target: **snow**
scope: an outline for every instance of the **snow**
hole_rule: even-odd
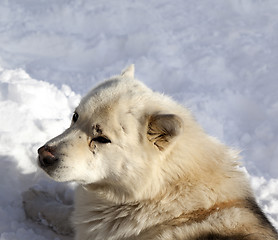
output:
[[[21,239],[67,239],[54,233],[46,227],[27,220],[22,209],[21,193],[29,187],[36,185],[54,194],[58,192],[70,200],[71,196],[71,186],[56,183],[45,177],[36,167],[36,149],[47,140],[62,132],[69,124],[72,112],[83,94],[99,81],[118,73],[130,63],[135,63],[136,77],[152,88],[169,95],[191,109],[199,122],[207,132],[229,145],[242,150],[242,160],[260,204],[277,229],[278,226],[278,76],[278,1],[246,0],[177,0],[121,1],[51,0],[1,0],[0,5],[0,181],[0,240]]]

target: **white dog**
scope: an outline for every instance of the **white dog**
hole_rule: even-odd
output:
[[[164,95],[154,92],[138,81],[134,79],[134,69],[133,64],[120,75],[112,78],[93,89],[82,99],[73,116],[71,126],[65,132],[48,142],[38,150],[40,167],[51,177],[57,181],[77,181],[80,185],[76,191],[75,204],[72,218],[76,240],[136,239],[145,240],[149,239],[164,240],[168,239],[193,240],[234,240],[244,239],[249,240],[278,239],[276,232],[255,202],[252,192],[244,175],[237,167],[238,154],[206,134],[196,122],[188,110]]]

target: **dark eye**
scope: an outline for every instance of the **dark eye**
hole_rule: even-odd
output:
[[[102,136],[98,136],[98,137],[91,139],[95,142],[102,143],[102,144],[111,143],[110,139],[109,139],[106,137]]]
[[[74,123],[77,121],[79,116],[78,113],[75,112],[73,115],[72,120]]]

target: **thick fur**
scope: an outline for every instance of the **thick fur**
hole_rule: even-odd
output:
[[[134,69],[133,64],[120,75],[102,83],[87,94],[76,109],[71,126],[63,133],[50,141],[39,151],[40,165],[51,177],[58,181],[75,181],[81,184],[76,191],[75,208],[72,219],[76,233],[75,240],[114,240],[118,239],[141,240],[153,239],[160,240],[178,239],[183,240],[229,240],[234,239],[270,240],[278,239],[276,231],[271,225],[256,203],[245,176],[238,168],[238,157],[237,153],[206,134],[196,122],[189,111],[164,95],[154,92],[138,81],[134,79]]]

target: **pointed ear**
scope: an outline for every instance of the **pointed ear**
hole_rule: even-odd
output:
[[[163,151],[174,139],[177,136],[181,133],[182,129],[182,122],[181,118],[176,115],[172,114],[156,114],[158,115],[154,115],[149,118],[147,136],[150,142],[151,142],[156,146],[157,146],[160,151]]]
[[[135,69],[134,64],[132,64],[124,70],[122,71],[121,76],[124,76],[134,78],[134,73]]]

